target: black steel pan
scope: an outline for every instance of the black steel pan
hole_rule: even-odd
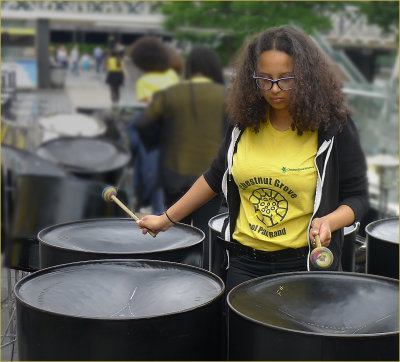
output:
[[[15,291],[17,310],[17,332],[19,359],[35,361],[78,360],[82,361],[95,360],[123,361],[148,360],[158,361],[165,360],[221,360],[221,333],[224,284],[221,279],[209,272],[202,269],[176,263],[142,260],[100,260],[96,261],[74,263],[45,269],[27,276],[16,284]]]
[[[284,360],[288,361],[303,360],[327,360],[331,361],[344,360],[378,361],[391,360],[399,361],[399,288],[398,281],[394,279],[356,273],[332,272],[297,272],[271,275],[255,279],[241,284],[231,290],[227,298],[229,309],[229,360]]]
[[[102,183],[73,177],[46,177],[35,175],[20,175],[16,187],[16,195],[10,232],[10,245],[6,247],[6,263],[7,267],[28,271],[34,271],[39,269],[39,244],[37,240],[37,233],[46,227],[60,223],[92,218],[105,217],[125,216],[123,211],[111,203],[106,203],[101,196],[103,190],[106,185]],[[124,203],[128,202],[125,190],[119,190],[118,196]]]
[[[397,217],[372,222],[366,226],[366,272],[369,274],[374,274],[399,279],[399,218]]]
[[[22,174],[26,174],[48,176],[55,176],[62,177],[67,176],[67,172],[60,167],[55,163],[34,153],[3,144],[1,146],[1,164],[3,169],[11,170],[15,177]]]
[[[354,224],[344,228],[344,242],[343,246],[341,259],[342,267],[343,271],[354,272],[355,270],[355,249],[356,235],[360,225],[360,223],[356,222]]]
[[[118,183],[122,175],[124,169],[127,165],[130,159],[130,153],[118,144],[107,139],[84,137],[62,137],[43,143],[36,151],[37,154],[60,165],[76,176],[99,181],[114,185]]]
[[[10,232],[12,221],[12,216],[15,208],[16,188],[17,180],[19,176],[28,174],[46,176],[66,177],[68,173],[56,164],[33,153],[7,145],[3,144],[1,146],[1,233],[2,239],[1,248],[2,252],[10,242]]]
[[[215,216],[209,220],[209,241],[210,245],[209,250],[209,270],[214,273],[220,277],[225,281],[227,272],[226,268],[228,263],[228,259],[226,251],[223,245],[219,242],[217,237],[221,236],[221,232],[223,227],[224,221],[228,216],[227,212]]]
[[[149,235],[143,235],[136,222],[131,219],[114,219],[102,219],[84,220],[51,226],[39,232],[38,236],[40,255],[40,264],[41,268],[77,261],[103,259],[146,259],[170,261],[201,267],[202,255],[202,243],[204,239],[204,234],[200,229],[184,224],[176,224],[167,231],[159,234],[154,238]]]

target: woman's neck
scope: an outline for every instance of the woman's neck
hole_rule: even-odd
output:
[[[280,131],[284,131],[288,130],[291,126],[293,119],[292,117],[287,110],[280,110],[270,109],[269,115],[269,119],[271,124],[276,130]]]

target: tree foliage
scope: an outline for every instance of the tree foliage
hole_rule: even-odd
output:
[[[245,40],[270,27],[285,25],[294,25],[309,33],[315,30],[323,31],[331,29],[331,23],[329,15],[333,12],[344,11],[346,5],[350,4],[359,8],[360,12],[366,15],[370,23],[379,25],[386,30],[392,29],[393,25],[398,25],[398,2],[393,1],[385,2],[376,1],[356,2],[328,1],[184,1],[158,2],[157,5],[165,16],[165,28],[173,33],[175,39],[189,41],[193,43],[206,43],[213,47],[220,55],[224,63],[227,63],[242,45]]]
[[[399,23],[399,1],[369,1],[367,2],[353,3],[352,5],[358,6],[361,13],[366,15],[368,22],[371,24],[377,25],[381,27],[384,33],[389,33],[395,31],[398,35]]]
[[[188,2],[160,2],[161,11],[166,16],[165,25],[166,29],[173,32],[175,39],[188,40],[195,43],[207,43],[219,52],[225,63],[240,47],[245,39],[269,27],[285,25],[292,25],[300,27],[306,32],[310,32],[314,29],[321,30],[327,30],[332,27],[327,13],[343,8],[343,3],[339,2],[309,1],[194,1]]]

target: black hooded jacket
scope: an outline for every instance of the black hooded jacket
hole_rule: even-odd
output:
[[[349,119],[340,132],[334,127],[327,131],[318,130],[318,149],[315,161],[318,172],[317,184],[315,194],[314,211],[309,223],[308,233],[311,227],[311,223],[314,218],[322,217],[334,211],[341,205],[348,205],[354,212],[356,221],[359,221],[368,210],[368,185],[366,173],[366,163],[364,154],[361,148],[358,132],[353,121]],[[239,190],[232,177],[231,170],[233,155],[237,149],[237,144],[243,131],[237,127],[231,126],[228,130],[224,140],[220,147],[218,154],[207,171],[203,175],[210,187],[217,193],[223,191],[228,205],[229,213],[229,222],[222,234],[226,240],[233,241],[232,235],[234,231],[239,210],[240,204]],[[328,270],[341,270],[341,255],[344,237],[343,228],[332,233],[331,242],[329,247],[334,256],[334,262]],[[313,266],[308,261],[308,270],[314,270]],[[311,246],[309,241],[310,251]]]

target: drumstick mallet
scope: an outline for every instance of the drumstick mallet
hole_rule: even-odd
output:
[[[315,240],[317,247],[311,252],[310,259],[312,263],[315,267],[319,269],[323,269],[327,268],[332,265],[333,261],[333,255],[331,251],[327,248],[322,246],[320,240],[319,235],[315,235]]]
[[[116,196],[117,192],[116,188],[111,186],[106,186],[108,187],[105,187],[102,193],[102,196],[105,201],[110,202],[108,201],[113,201],[130,216],[133,220],[137,221],[139,218],[121,202]],[[152,231],[148,229],[148,232],[152,237],[156,237],[156,234]]]

